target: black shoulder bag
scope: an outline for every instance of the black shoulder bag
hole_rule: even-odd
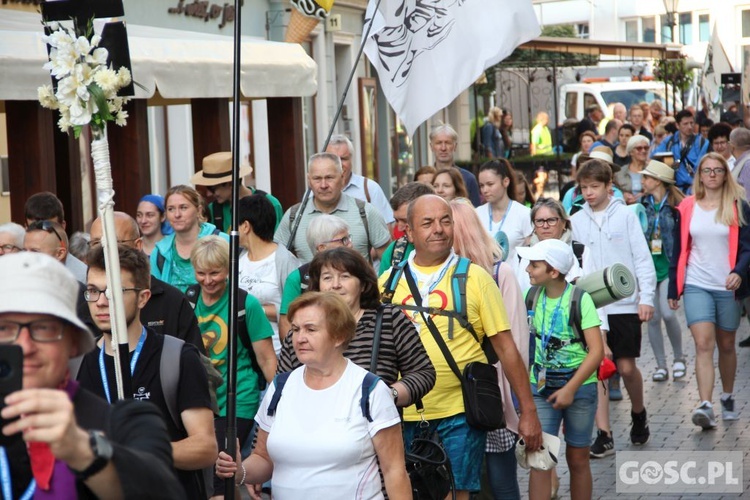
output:
[[[505,421],[501,394],[499,386],[496,368],[490,364],[479,362],[472,362],[467,364],[462,374],[449,349],[431,318],[420,311],[420,314],[451,369],[461,382],[464,406],[467,423],[474,428],[485,431],[500,429],[505,427]],[[421,306],[421,295],[410,270],[407,265],[403,272],[416,305]]]

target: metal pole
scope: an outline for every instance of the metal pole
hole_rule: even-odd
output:
[[[557,160],[560,160],[562,145],[562,129],[559,125],[558,95],[557,88],[556,61],[552,60],[552,75],[554,116],[555,130],[555,134],[557,145]]]
[[[234,51],[233,73],[232,144],[232,201],[231,205],[232,221],[230,236],[229,305],[228,323],[227,358],[226,437],[225,448],[230,457],[236,457],[237,453],[236,393],[237,381],[237,337],[239,300],[238,282],[237,277],[239,273],[239,234],[237,229],[239,217],[238,212],[239,190],[241,180],[239,176],[240,162],[240,104],[241,92],[240,88],[241,70],[241,12],[242,0],[235,0]],[[229,500],[235,500],[235,479],[232,477],[225,480],[225,497]]]

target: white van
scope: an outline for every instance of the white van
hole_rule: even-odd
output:
[[[654,81],[640,82],[636,81],[610,82],[596,83],[570,83],[561,85],[559,91],[558,109],[559,113],[558,117],[560,124],[570,117],[578,121],[585,117],[585,109],[594,104],[598,104],[606,114],[609,104],[620,102],[629,110],[632,105],[645,101],[650,102],[656,99],[660,99],[663,105],[667,104],[670,112],[676,108],[679,112],[682,108],[681,98],[678,91],[676,94],[677,106],[674,106],[671,86],[665,88],[664,82]],[[669,92],[667,100],[667,91]]]

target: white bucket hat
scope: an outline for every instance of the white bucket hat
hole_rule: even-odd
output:
[[[659,161],[651,160],[643,171],[640,171],[641,175],[646,175],[657,179],[668,184],[675,184],[675,173],[673,168]]]
[[[22,252],[0,256],[0,272],[5,286],[0,287],[0,313],[10,313],[47,314],[69,322],[79,330],[77,337],[78,354],[82,355],[92,350],[96,343],[90,330],[76,315],[76,306],[79,293],[79,283],[63,264],[46,254],[31,252]]]

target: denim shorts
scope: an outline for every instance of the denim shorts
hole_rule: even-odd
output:
[[[741,316],[741,306],[739,301],[735,300],[734,292],[704,289],[693,285],[685,285],[683,300],[687,326],[702,322],[714,323],[719,329],[730,332],[734,332],[739,328]]]
[[[549,434],[558,436],[561,422],[564,422],[564,428],[565,442],[571,447],[585,448],[590,447],[597,405],[597,382],[582,385],[576,392],[573,403],[563,410],[555,410],[551,403],[547,402],[546,397],[539,395],[536,388],[536,384],[531,384],[532,392],[538,415],[543,431]]]
[[[440,419],[434,419],[429,422],[431,427],[437,430],[450,461],[455,482],[456,490],[465,490],[477,493],[481,488],[481,476],[486,437],[486,432],[472,428],[467,424],[464,413],[453,416]],[[403,431],[405,447],[408,451],[412,439],[418,435],[420,422],[403,422]]]

